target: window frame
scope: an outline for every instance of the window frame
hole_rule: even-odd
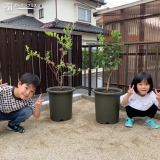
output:
[[[39,19],[45,18],[44,17],[44,8],[40,8],[42,9],[39,9]]]
[[[85,8],[79,7],[78,8],[78,21],[82,21],[86,22],[91,23],[91,10]],[[84,11],[84,15],[83,19],[80,19],[79,16],[80,12],[79,14],[79,9],[85,10]],[[89,18],[89,20],[86,20],[85,18]],[[90,15],[87,14],[90,13]],[[86,13],[86,11],[87,11],[87,12]],[[89,12],[88,13],[88,11],[89,11]],[[88,16],[89,16],[90,17],[88,17]]]

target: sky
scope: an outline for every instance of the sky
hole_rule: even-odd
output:
[[[105,4],[107,5],[100,7],[103,8],[107,7],[112,8],[123,5],[134,2],[139,1],[141,0],[106,0],[104,1],[108,4]]]

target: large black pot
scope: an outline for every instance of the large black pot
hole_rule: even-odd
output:
[[[113,88],[111,87],[108,89],[114,91],[110,93],[102,92],[101,91],[106,89],[106,87],[103,87],[99,88],[92,89],[93,93],[94,91],[95,97],[95,105],[96,121],[102,124],[114,124],[119,122],[119,116],[120,100],[120,96],[122,93],[124,91],[118,88]]]
[[[67,86],[63,86],[62,88],[64,89],[61,91],[57,91],[56,89],[61,87],[57,86],[55,87],[51,87],[46,89],[49,95],[49,100],[50,116],[51,120],[56,121],[65,121],[71,119],[72,115],[72,104],[73,92],[75,89],[75,88]]]

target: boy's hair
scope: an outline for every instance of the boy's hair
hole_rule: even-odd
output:
[[[24,74],[23,74],[19,80],[21,83],[22,84],[29,84],[33,85],[36,89],[37,91],[40,87],[40,81],[39,77],[31,73],[26,73]]]
[[[143,80],[147,81],[150,86],[150,88],[148,92],[149,94],[153,89],[153,83],[152,78],[150,74],[146,72],[141,72],[137,74],[134,78],[131,84],[131,88],[134,84],[134,90],[137,94],[138,93],[137,84],[138,83],[139,83]]]

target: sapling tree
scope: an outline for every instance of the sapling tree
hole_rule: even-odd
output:
[[[96,67],[99,68],[99,65],[100,65],[105,68],[105,72],[106,71],[108,76],[107,81],[107,87],[106,89],[108,92],[110,84],[110,79],[114,69],[118,68],[118,66],[121,62],[121,58],[120,55],[123,54],[122,46],[123,44],[121,42],[121,33],[118,31],[112,31],[111,34],[111,39],[112,43],[110,45],[109,43],[105,41],[105,37],[101,34],[99,34],[97,35],[99,44],[103,46],[99,47],[98,52],[97,60],[98,64],[100,64]]]
[[[77,68],[75,64],[69,63],[64,61],[64,57],[69,53],[67,52],[71,49],[72,45],[72,41],[71,36],[73,29],[74,31],[75,26],[73,23],[72,27],[70,24],[67,24],[63,30],[63,34],[64,33],[61,37],[55,32],[46,32],[44,33],[48,36],[55,37],[60,45],[61,45],[61,48],[59,48],[61,55],[60,59],[58,63],[55,63],[52,59],[51,61],[50,51],[48,51],[46,52],[44,57],[40,56],[40,54],[36,51],[31,50],[27,45],[25,45],[25,49],[27,53],[26,58],[26,60],[29,60],[33,56],[45,61],[48,65],[54,74],[56,79],[57,80],[60,87],[62,90],[63,82],[63,77],[66,76],[73,76],[79,74],[81,70],[80,68]]]

